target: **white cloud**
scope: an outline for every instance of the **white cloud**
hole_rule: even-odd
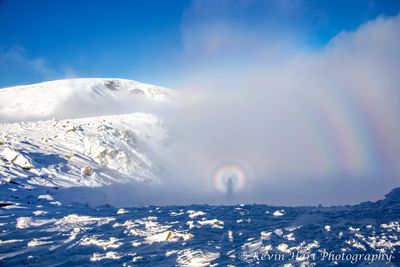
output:
[[[22,45],[4,46],[0,46],[0,75],[10,78],[10,81],[14,80],[17,81],[30,81],[34,80],[41,81],[49,80],[59,78],[74,78],[79,76],[77,70],[70,65],[67,65],[63,68],[51,68],[47,59],[43,57],[34,57],[30,56],[27,50]]]
[[[47,76],[52,72],[48,65],[47,61],[43,58],[33,58],[29,57],[26,51],[23,47],[18,45],[15,45],[7,48],[0,46],[0,68],[4,71],[30,71],[38,74],[42,76]]]

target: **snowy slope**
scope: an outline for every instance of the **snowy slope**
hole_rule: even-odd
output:
[[[109,116],[59,121],[55,120],[35,122],[6,124],[0,126],[0,176],[2,181],[56,188],[87,187],[101,187],[113,184],[138,182],[148,184],[159,183],[160,168],[154,160],[168,148],[168,126],[155,116],[147,114],[136,113],[127,115]],[[71,197],[77,201],[77,191]],[[88,203],[102,203],[88,199]],[[110,199],[104,202],[111,204],[114,202]]]
[[[106,111],[119,112],[123,112],[135,105],[141,104],[146,99],[152,102],[157,102],[168,101],[172,91],[168,89],[156,86],[123,79],[87,78],[81,78],[77,79],[70,79],[50,81],[31,85],[26,85],[0,89],[0,121],[38,120],[41,119],[83,117],[89,117],[95,115],[107,115]]]
[[[95,116],[104,113],[103,105],[130,104],[129,111],[135,111],[138,105],[145,102],[155,105],[169,100],[172,90],[121,79],[74,79],[47,82],[28,86],[20,86],[0,90],[0,100],[1,104],[0,121],[15,120],[20,122],[0,124],[0,180],[4,185],[0,188],[1,200],[10,201],[16,197],[26,203],[31,202],[44,192],[50,192],[61,203],[78,202],[94,205],[108,204],[115,205],[140,205],[142,200],[140,188],[160,183],[160,177],[164,174],[159,158],[169,149],[170,135],[170,127],[155,115],[135,112],[128,114],[105,116]],[[20,184],[18,192],[9,190],[9,184]],[[66,117],[63,121],[50,118]],[[29,117],[29,122],[19,121]],[[116,105],[112,110],[119,110]],[[72,114],[67,111],[77,111]],[[86,117],[76,119],[73,117]],[[41,121],[37,119],[49,119]]]

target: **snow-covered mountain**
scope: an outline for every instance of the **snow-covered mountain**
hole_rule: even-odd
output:
[[[117,79],[73,79],[54,81],[31,85],[13,87],[0,90],[0,120],[18,122],[0,124],[0,180],[4,185],[0,188],[2,201],[8,201],[17,198],[26,202],[38,197],[44,191],[55,195],[57,199],[69,202],[81,202],[96,205],[102,204],[123,205],[137,205],[141,203],[139,186],[158,184],[163,170],[159,163],[159,157],[169,149],[170,127],[155,115],[146,113],[136,113],[138,104],[157,105],[170,99],[171,90],[127,80]],[[107,113],[107,106],[112,105],[115,110],[123,111],[121,107],[133,113],[120,115],[98,116]],[[19,183],[20,189],[10,191],[7,185]],[[20,121],[25,118],[31,121],[27,122]]]
[[[169,89],[125,79],[83,78],[77,79],[68,79],[45,82],[31,85],[25,85],[0,89],[0,121],[39,120],[57,118],[86,117],[91,117],[95,115],[103,115],[112,110],[113,114],[131,110],[136,105],[143,105],[143,102],[159,102],[168,101],[173,92]]]

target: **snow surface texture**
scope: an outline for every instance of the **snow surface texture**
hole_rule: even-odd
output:
[[[400,266],[400,220],[400,190],[396,189],[389,194],[383,201],[363,203],[355,206],[329,207],[275,207],[262,205],[212,206],[205,205],[131,208],[118,209],[107,206],[92,208],[81,205],[55,205],[53,199],[48,196],[36,198],[34,204],[21,203],[17,198],[11,205],[0,207],[0,266],[87,266],[91,265],[114,266],[362,266]],[[389,264],[387,258],[373,261],[363,258],[352,264],[347,260],[322,260],[323,254],[331,252],[340,255],[391,255]],[[284,255],[284,260],[260,258],[267,255]],[[2,184],[10,189],[22,190],[19,184]],[[316,254],[315,259],[306,255]],[[276,210],[282,215],[276,217]],[[293,260],[291,255],[298,255]],[[259,260],[252,255],[258,255]]]

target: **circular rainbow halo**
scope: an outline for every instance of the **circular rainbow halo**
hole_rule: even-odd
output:
[[[222,193],[227,193],[230,189],[234,192],[238,192],[244,188],[245,184],[245,172],[239,166],[235,165],[223,165],[214,171],[213,176],[214,184],[217,190]]]

